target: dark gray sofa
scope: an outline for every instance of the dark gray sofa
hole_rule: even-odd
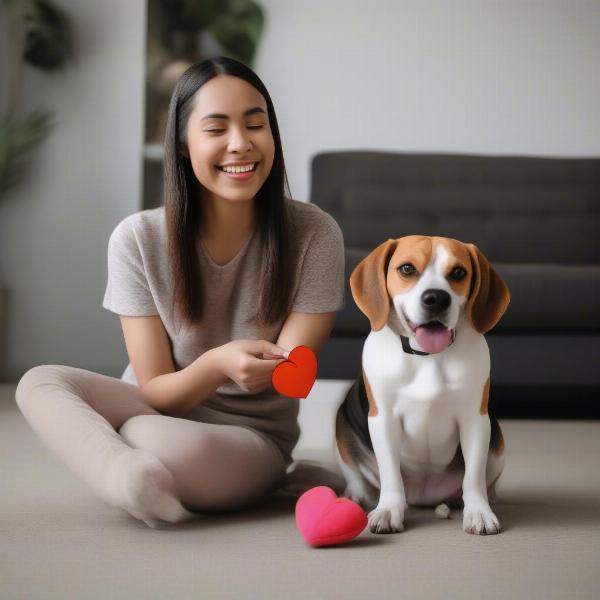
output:
[[[343,229],[346,251],[346,281],[356,265],[372,249],[386,239],[416,234],[445,236],[477,244],[506,281],[513,295],[510,307],[498,326],[487,337],[492,356],[492,403],[498,416],[581,417],[600,417],[600,158],[577,159],[467,155],[413,154],[349,151],[318,154],[312,161],[311,201],[331,214]],[[339,314],[331,338],[319,358],[319,378],[353,379],[359,371],[362,344],[369,331],[368,321],[354,305],[347,283],[345,309]]]

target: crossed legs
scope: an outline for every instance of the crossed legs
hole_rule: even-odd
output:
[[[132,447],[142,449],[158,457],[174,477],[174,491],[184,504],[193,510],[207,512],[239,509],[255,502],[268,491],[274,490],[281,481],[285,473],[284,459],[277,447],[258,433],[239,426],[210,424],[165,416],[141,415],[129,419],[120,430],[121,437]]]
[[[52,365],[36,367],[25,374],[17,386],[16,399],[20,409],[34,431],[50,449],[104,501],[124,509],[153,527],[162,522],[177,523],[193,517],[193,512],[228,510],[247,506],[278,485],[285,474],[285,463],[275,444],[258,433],[242,427],[210,424],[164,416],[144,403],[137,387],[117,379],[73,367]]]

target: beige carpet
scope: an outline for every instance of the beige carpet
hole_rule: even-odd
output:
[[[499,598],[570,599],[600,597],[600,422],[501,421],[507,446],[507,464],[499,489],[501,499],[495,509],[505,530],[499,536],[479,537],[462,533],[460,514],[455,512],[451,521],[439,521],[430,510],[409,510],[405,533],[381,537],[367,532],[345,546],[319,550],[308,547],[297,532],[293,515],[294,502],[276,498],[252,511],[200,519],[195,523],[156,531],[99,501],[41,446],[19,414],[13,401],[14,386],[4,385],[0,387],[0,599],[88,599],[187,598],[284,599]],[[328,447],[310,447],[317,438],[304,434],[298,456],[330,458]],[[332,406],[323,409],[324,432],[331,426]],[[313,401],[309,410],[321,411],[318,401]]]

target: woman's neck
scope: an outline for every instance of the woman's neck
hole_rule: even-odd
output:
[[[235,257],[251,235],[255,225],[254,199],[243,202],[230,202],[212,197],[203,197],[202,202],[202,226],[200,232],[200,238],[205,250],[216,264],[225,264]]]

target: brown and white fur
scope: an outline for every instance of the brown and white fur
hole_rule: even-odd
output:
[[[490,359],[488,347],[483,334],[493,328],[507,308],[510,298],[506,285],[476,246],[441,237],[410,236],[382,243],[356,267],[350,279],[354,301],[371,322],[371,331],[363,345],[362,374],[348,393],[337,414],[336,433],[338,459],[347,483],[345,495],[372,510],[368,515],[371,532],[390,533],[403,531],[405,511],[408,505],[439,507],[437,513],[448,512],[448,506],[460,506],[462,490],[463,530],[476,534],[495,534],[500,532],[500,524],[488,502],[504,464],[504,442],[497,420],[488,414]],[[454,336],[448,346],[425,355],[412,354],[402,349],[401,336],[405,336],[412,350],[424,351],[417,338],[431,350],[432,346],[416,334],[419,330],[425,336]]]

